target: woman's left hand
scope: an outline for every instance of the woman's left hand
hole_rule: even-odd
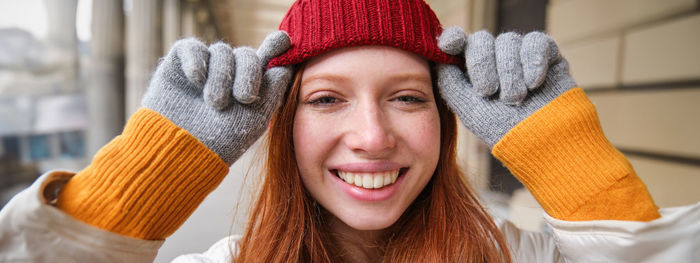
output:
[[[547,35],[541,32],[533,32],[523,36],[512,32],[502,34],[495,38],[489,33],[484,31],[477,32],[467,37],[461,28],[457,27],[446,28],[438,40],[438,45],[444,52],[453,55],[465,55],[466,73],[456,65],[437,64],[438,87],[442,97],[465,125],[469,129],[485,142],[492,147],[514,126],[560,95],[576,86],[568,71],[568,63],[561,55],[555,42]]]

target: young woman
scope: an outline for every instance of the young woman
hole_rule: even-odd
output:
[[[269,127],[263,181],[244,236],[221,240],[205,253],[177,258],[184,262],[238,261],[243,262],[525,262],[576,261],[590,262],[691,261],[697,256],[700,211],[698,205],[660,212],[628,162],[603,136],[594,107],[569,76],[568,67],[551,38],[541,33],[491,35],[481,32],[466,36],[459,28],[442,29],[431,9],[421,0],[384,1],[380,0],[333,1],[299,0],[290,8],[278,32],[271,34],[257,51],[218,43],[209,47],[192,39],[177,42],[158,67],[142,103],[144,107],[132,116],[122,134],[103,148],[88,167],[79,173],[50,172],[10,202],[0,214],[0,257],[7,261],[59,261],[132,262],[153,260],[162,240],[174,232],[210,191],[218,185],[232,163]],[[522,232],[506,222],[491,220],[459,171],[455,158],[457,114],[458,119],[492,148],[492,152],[524,183],[544,208],[554,236]]]

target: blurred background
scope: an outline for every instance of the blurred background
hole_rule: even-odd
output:
[[[22,1],[0,0],[0,204],[4,205],[14,194],[26,187],[40,174],[53,169],[79,171],[99,148],[121,132],[126,117],[136,110],[158,60],[177,39],[193,36],[207,42],[222,41],[236,46],[245,45],[256,47],[268,33],[276,29],[292,0],[26,0]],[[445,26],[457,25],[469,32],[485,30],[495,33],[507,31],[529,32],[535,30],[546,31],[554,37],[571,66],[571,73],[596,105],[607,137],[628,157],[658,204],[663,207],[691,204],[700,200],[700,0],[433,0],[428,1]],[[217,190],[210,195],[185,225],[164,244],[156,262],[165,262],[180,254],[205,251],[214,241],[233,233],[240,233],[244,225],[246,201],[251,195],[243,182],[244,174],[257,175],[251,163],[256,157],[250,151],[231,168],[231,173]],[[495,215],[509,218],[521,227],[536,231],[543,230],[541,209],[530,195],[489,152],[480,141],[463,128],[460,132],[460,164]]]

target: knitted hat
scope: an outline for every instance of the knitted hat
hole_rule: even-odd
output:
[[[442,52],[437,45],[437,38],[443,30],[435,14],[423,0],[297,0],[288,11],[279,28],[289,34],[292,45],[288,51],[270,61],[269,67],[301,63],[309,59],[339,48],[363,45],[380,45],[396,47],[419,55],[429,60],[445,64],[459,64],[460,59]]]

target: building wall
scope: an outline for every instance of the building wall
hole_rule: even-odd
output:
[[[262,42],[266,35],[276,30],[287,11],[294,1],[292,0],[260,0],[256,1],[246,0],[228,0],[227,2],[230,7],[230,11],[229,20],[234,30],[231,35],[231,43],[237,46],[245,46],[258,47]]]
[[[664,207],[688,204],[700,201],[700,156],[700,61],[700,16],[697,0],[620,0],[616,1],[594,0],[550,0],[547,12],[547,30],[559,44],[562,53],[569,60],[572,75],[596,105],[604,131],[609,140],[628,157],[659,206]]]

